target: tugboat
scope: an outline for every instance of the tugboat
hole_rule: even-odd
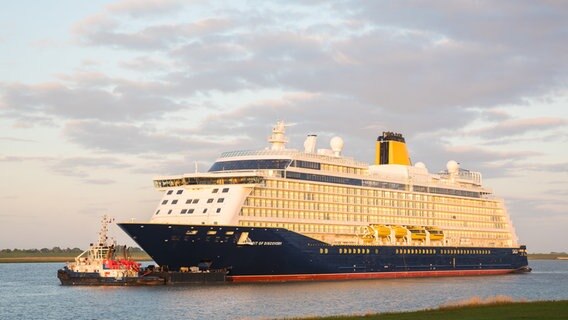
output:
[[[152,265],[142,269],[141,264],[130,258],[126,246],[118,246],[114,240],[110,241],[107,235],[109,225],[115,220],[105,215],[102,219],[98,242],[90,244],[89,249],[77,256],[74,262],[67,263],[63,268],[58,270],[57,275],[62,285],[101,286],[144,286],[210,283],[226,282],[229,269],[210,269],[211,262],[204,261],[195,266],[180,268],[180,271],[169,271],[167,266],[156,267]]]
[[[108,226],[115,220],[105,215],[102,219],[98,242],[90,244],[89,249],[85,251],[75,258],[75,261],[69,263],[62,269],[58,270],[57,275],[62,285],[94,285],[115,286],[138,285],[164,285],[166,281],[164,277],[160,277],[153,274],[153,268],[142,269],[140,264],[129,257],[126,246],[117,246],[114,240],[110,241],[107,235],[108,231]]]

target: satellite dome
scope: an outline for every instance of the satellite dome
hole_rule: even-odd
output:
[[[331,148],[335,155],[340,155],[341,152],[344,146],[344,142],[342,138],[337,136],[336,136],[331,139],[330,144]]]
[[[452,160],[448,161],[446,166],[447,168],[448,173],[452,173],[450,174],[457,173],[459,170],[459,165],[456,161]]]
[[[414,166],[418,168],[426,168],[426,165],[422,162],[417,162]]]

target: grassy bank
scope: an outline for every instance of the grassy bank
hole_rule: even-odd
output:
[[[528,255],[528,259],[531,260],[553,260],[564,259],[568,259],[568,254],[563,252],[561,253],[533,253]]]
[[[477,304],[446,306],[436,309],[412,312],[371,314],[367,315],[306,318],[301,318],[301,320],[369,320],[373,319],[384,320],[452,320],[456,319],[465,320],[511,320],[515,319],[532,320],[539,320],[543,319],[552,320],[568,319],[568,301],[544,301],[540,302],[509,302],[482,304]]]

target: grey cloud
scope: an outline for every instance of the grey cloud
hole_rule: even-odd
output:
[[[55,158],[49,157],[42,157],[24,156],[4,155],[0,155],[0,162],[16,162],[31,161],[48,162],[53,160]]]
[[[187,153],[194,152],[194,150],[207,150],[216,147],[226,146],[233,144],[238,144],[238,140],[229,137],[225,140],[219,141],[210,140],[206,137],[196,135],[192,135],[183,136],[174,134],[173,130],[164,132],[159,131],[147,125],[119,124],[114,124],[95,121],[82,120],[80,121],[70,121],[65,125],[64,134],[69,140],[82,146],[87,148],[109,152],[137,154],[168,154],[173,153],[177,155]]]
[[[32,142],[37,142],[36,140],[26,139],[11,137],[1,137],[0,135],[0,140],[14,142],[27,142],[25,143]]]
[[[169,24],[149,26],[138,31],[128,32],[118,30],[118,22],[115,28],[101,27],[95,26],[80,29],[80,31],[76,31],[80,38],[82,43],[90,45],[101,46],[99,45],[138,50],[163,51],[184,43],[196,41],[209,35],[223,32],[233,25],[230,21],[222,18],[206,18],[189,23],[177,24]]]
[[[111,179],[83,179],[84,182],[89,184],[102,185],[108,185],[117,182]]]
[[[158,1],[154,0],[124,0],[118,2],[112,3],[106,6],[106,9],[111,12],[129,15],[133,17],[145,17],[175,12],[182,8],[184,2],[187,3],[187,1],[173,0],[162,0]]]
[[[122,169],[128,167],[128,164],[114,157],[70,157],[68,158],[58,159],[54,160],[50,167],[55,172],[62,175],[84,178],[87,178],[91,176],[90,171],[96,169]],[[84,179],[87,181],[97,181],[97,179],[88,178],[90,179]]]
[[[96,78],[94,84],[88,85],[92,79],[81,78],[76,80],[78,85],[68,86],[61,83],[47,83],[34,85],[14,84],[1,87],[4,115],[18,119],[23,119],[31,125],[35,122],[34,117],[42,121],[48,121],[53,117],[77,119],[103,119],[108,121],[127,120],[133,120],[149,118],[159,119],[163,113],[180,110],[183,106],[155,93],[152,89],[161,87],[161,84],[153,83],[138,83],[116,80],[103,80]],[[102,84],[111,85],[115,88],[111,91],[100,87]]]
[[[151,71],[163,71],[168,69],[172,67],[170,64],[164,61],[161,61],[150,56],[142,56],[122,62],[118,64],[123,68],[140,71],[140,70]]]
[[[485,137],[501,137],[506,136],[506,137],[522,135],[530,132],[537,131],[541,132],[565,127],[568,123],[567,119],[544,117],[538,118],[516,119],[509,119],[498,123],[494,125],[472,131],[471,134],[478,135]]]
[[[537,171],[551,172],[555,173],[564,174],[568,174],[568,162],[561,162],[557,163],[538,163],[532,164],[532,170]]]
[[[507,199],[508,206],[510,207],[512,212],[516,212],[517,216],[534,217],[542,217],[542,212],[547,211],[547,217],[551,219],[557,218],[568,219],[567,211],[568,203],[565,199],[539,198],[532,197],[528,198],[512,197]]]
[[[524,1],[517,10],[511,10],[509,3],[480,3],[472,6],[469,2],[460,2],[450,5],[411,3],[396,4],[347,2],[348,10],[343,5],[329,6],[296,4],[282,7],[280,12],[261,9],[272,17],[263,21],[269,25],[257,26],[254,10],[251,18],[236,9],[226,9],[221,12],[231,22],[218,29],[199,29],[194,33],[188,33],[188,24],[152,26],[130,34],[117,34],[121,40],[105,33],[96,43],[138,47],[169,48],[163,41],[179,43],[177,48],[167,49],[183,70],[171,76],[170,81],[177,84],[180,91],[211,90],[231,91],[248,88],[279,87],[316,92],[347,95],[393,111],[409,112],[420,108],[481,107],[502,103],[523,103],[524,98],[545,94],[562,84],[566,77],[564,58],[555,54],[566,50],[544,50],[533,43],[543,43],[545,47],[563,46],[561,39],[562,11],[549,4],[540,5]],[[314,17],[323,8],[332,17],[329,22],[316,21],[310,24],[305,17]],[[297,26],[275,24],[291,14],[304,23]],[[507,41],[515,38],[523,38],[523,42]],[[363,19],[363,23],[351,23],[356,19]]]

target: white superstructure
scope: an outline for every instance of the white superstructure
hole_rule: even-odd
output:
[[[502,199],[494,197],[490,189],[483,187],[480,173],[461,169],[456,161],[449,161],[446,170],[436,174],[429,172],[423,162],[410,166],[402,135],[386,132],[377,143],[377,159],[382,158],[372,165],[342,156],[344,141],[338,137],[332,138],[330,149],[318,149],[316,135],[308,135],[302,151],[286,149],[285,124],[279,121],[269,138],[270,147],[264,150],[227,152],[222,154],[208,172],[161,177],[154,179],[155,187],[164,194],[151,220],[155,223],[271,227],[285,228],[331,244],[387,244],[424,245],[435,244],[456,246],[517,247],[516,236]],[[385,148],[386,144],[391,144],[391,149]]]

